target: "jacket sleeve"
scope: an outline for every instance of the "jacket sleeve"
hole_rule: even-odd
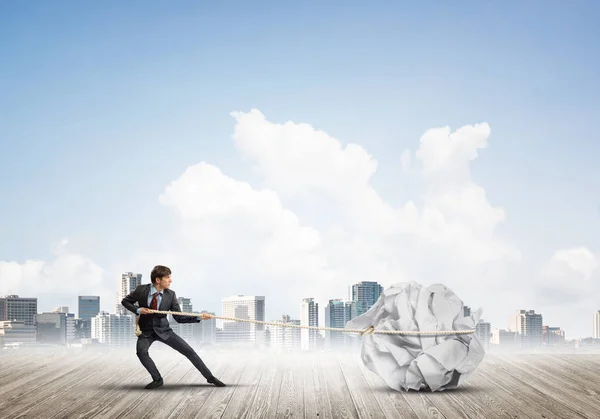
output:
[[[137,296],[140,289],[140,287],[138,287],[122,299],[121,304],[128,310],[135,314],[139,314],[137,310],[139,310],[138,309],[135,304],[136,304],[138,300]]]
[[[200,317],[192,316],[173,315],[174,320],[178,323],[197,323],[201,321]],[[170,311],[182,312],[181,311],[181,309],[177,299],[177,297],[174,291],[173,290],[173,294]]]

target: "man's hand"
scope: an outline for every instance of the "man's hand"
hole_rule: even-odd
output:
[[[200,318],[204,320],[208,320],[209,319],[213,317],[210,314],[206,313],[201,313],[201,314]]]
[[[140,310],[140,314],[151,314],[151,313],[148,308],[142,307]]]

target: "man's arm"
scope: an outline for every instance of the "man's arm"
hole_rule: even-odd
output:
[[[134,304],[138,302],[137,293],[140,287],[139,285],[138,287],[129,294],[122,299],[121,304],[127,309],[135,314],[140,314],[140,308],[136,307]]]
[[[173,317],[177,323],[197,323],[201,321],[200,317],[191,316],[173,315]],[[174,291],[173,292],[173,296],[170,311],[181,312],[181,309],[177,299],[177,297]]]

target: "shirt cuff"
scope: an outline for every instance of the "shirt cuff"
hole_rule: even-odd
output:
[[[141,308],[137,308],[136,312],[138,313],[136,314],[140,314]]]

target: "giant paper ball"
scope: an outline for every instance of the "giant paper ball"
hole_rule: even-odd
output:
[[[469,334],[432,335],[372,334],[363,335],[361,357],[366,367],[381,377],[390,388],[399,391],[417,390],[438,391],[456,388],[473,372],[484,357],[485,350],[473,332]],[[413,282],[395,284],[383,292],[376,303],[365,313],[346,323],[346,328],[365,329],[372,326],[377,330],[418,331],[448,331],[474,329],[481,315],[481,309],[470,316],[463,316],[463,302],[446,286],[438,284],[425,287]]]

